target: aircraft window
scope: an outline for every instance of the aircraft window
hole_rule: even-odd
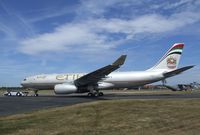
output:
[[[25,77],[24,81],[28,80],[26,79]]]
[[[37,76],[37,78],[43,79],[47,77],[45,76],[41,75],[43,76]]]

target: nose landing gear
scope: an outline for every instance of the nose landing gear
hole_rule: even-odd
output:
[[[35,90],[34,92],[34,96],[37,96],[35,97],[39,96],[38,91],[39,90]]]

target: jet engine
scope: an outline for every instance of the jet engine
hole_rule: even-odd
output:
[[[98,88],[101,89],[110,89],[108,88],[115,86],[111,83],[103,82],[99,82],[101,83],[98,83]]]
[[[57,84],[56,86],[55,84],[54,90],[55,94],[69,94],[77,92],[77,90],[78,90],[76,86],[72,84]]]

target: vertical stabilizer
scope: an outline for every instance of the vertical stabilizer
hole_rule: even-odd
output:
[[[177,69],[181,56],[184,46],[184,44],[182,43],[177,43],[173,45],[167,52],[159,61],[157,64],[150,69],[148,70],[173,70]]]

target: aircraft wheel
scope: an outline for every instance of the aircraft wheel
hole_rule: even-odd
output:
[[[104,95],[103,92],[99,92],[98,95],[99,96],[103,96]]]
[[[36,97],[40,95],[36,93],[34,96],[36,96]]]
[[[88,97],[91,97],[92,93],[88,93]]]
[[[16,96],[21,96],[21,94],[19,93],[17,93]]]
[[[11,96],[11,93],[8,93],[8,96]]]
[[[90,97],[94,97],[96,95],[93,93],[89,92],[88,95]]]

